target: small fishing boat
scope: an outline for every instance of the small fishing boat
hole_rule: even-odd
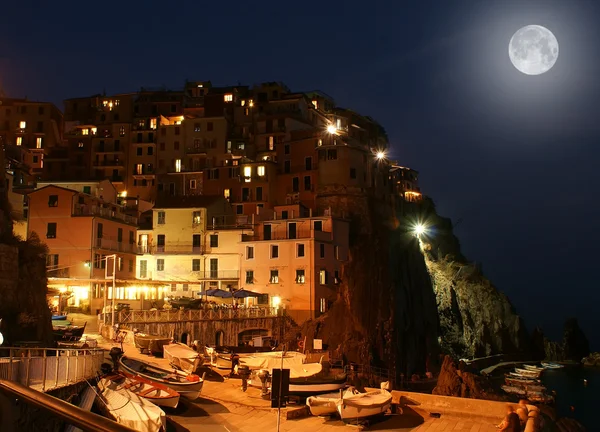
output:
[[[527,393],[527,397],[531,402],[535,402],[547,404],[550,404],[554,402],[554,397],[543,392],[532,391],[528,391]]]
[[[87,322],[82,326],[75,326],[71,325],[65,326],[53,326],[53,336],[55,341],[58,342],[60,341],[73,342],[79,341],[83,335],[87,324]]]
[[[346,423],[353,423],[363,421],[369,418],[382,415],[390,408],[392,400],[392,396],[390,392],[382,388],[381,389],[363,393],[358,392],[355,388],[351,387],[343,393],[342,399],[337,406],[338,412],[342,421]]]
[[[557,369],[562,368],[565,366],[560,364],[549,362],[541,362],[541,364],[544,368],[549,369]]]
[[[78,407],[85,411],[90,412],[97,395],[96,392],[96,388],[90,385],[82,391],[80,400],[78,404]],[[65,432],[83,432],[83,430],[71,424],[65,428]]]
[[[337,405],[341,398],[339,391],[331,393],[325,394],[317,396],[311,396],[306,399],[306,404],[309,408],[310,411],[313,416],[331,416],[337,412]]]
[[[138,375],[134,375],[124,371],[119,371],[107,375],[103,377],[110,381],[109,388],[117,391],[121,389],[126,389],[147,400],[158,406],[173,408],[177,408],[180,397],[179,393],[165,385],[155,382]]]
[[[532,377],[536,378],[540,376],[541,372],[542,371],[534,371],[526,369],[516,368],[515,367],[515,372],[519,373],[523,375]]]
[[[164,358],[168,359],[172,366],[189,373],[194,373],[201,363],[202,359],[196,351],[186,345],[178,343],[163,345]]]
[[[205,346],[205,353],[210,359],[211,366],[221,369],[231,369],[232,365],[231,358],[234,353],[240,357],[240,365],[244,364],[254,369],[260,368],[260,365],[250,365],[241,362],[245,359],[262,354],[267,355],[267,358],[280,356],[278,357],[281,358],[281,352],[275,352],[267,347],[233,347],[225,346],[213,347]],[[261,357],[260,362],[264,361],[265,357]],[[266,366],[264,369],[268,369]],[[304,354],[296,353],[302,355]]]
[[[166,416],[164,411],[157,406],[141,397],[126,389],[115,390],[111,388],[112,382],[103,377],[98,383],[98,387],[100,391],[100,401],[99,405],[102,411],[120,424],[131,428],[140,432],[157,432],[166,430]]]
[[[508,372],[505,376],[512,379],[517,379],[533,381],[539,381],[539,379],[532,376],[522,375],[524,374],[513,372]]]
[[[315,395],[327,393],[342,389],[346,386],[347,378],[347,374],[343,371],[337,374],[331,374],[323,375],[319,373],[307,376],[298,376],[294,377],[290,370],[289,390],[289,394],[302,396]]]
[[[513,386],[522,386],[520,387],[531,385],[539,385],[540,381],[538,380],[527,380],[523,379],[506,377],[505,380],[506,384]]]
[[[526,396],[527,392],[524,388],[520,387],[506,385],[502,385],[501,387],[506,393],[519,395],[522,396]]]
[[[144,352],[159,356],[163,354],[163,346],[172,342],[172,338],[165,337],[140,333],[134,333],[134,340],[135,346],[139,349],[140,353],[144,353]]]
[[[119,359],[119,364],[129,373],[140,376],[155,382],[165,385],[174,390],[187,399],[194,400],[199,397],[202,389],[204,380],[197,375],[177,370],[170,371],[142,361],[124,356]]]
[[[67,320],[67,315],[54,315],[51,317],[52,321],[63,320]]]
[[[536,366],[534,365],[523,365],[525,369],[538,372],[542,373],[541,372],[546,368]]]

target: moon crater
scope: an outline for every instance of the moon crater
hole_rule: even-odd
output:
[[[523,73],[529,75],[539,75],[545,73],[553,67],[557,60],[559,53],[559,47],[557,39],[552,32],[543,26],[535,25],[528,25],[518,30],[511,39],[509,45],[508,50],[511,61],[516,68]]]

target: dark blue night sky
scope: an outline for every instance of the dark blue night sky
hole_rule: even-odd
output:
[[[600,2],[591,0],[531,1],[367,1],[310,2],[260,1],[200,2],[116,1],[92,2],[70,1],[50,2],[22,0],[3,4],[0,31],[0,82],[8,95],[55,102],[61,108],[63,98],[94,94],[133,91],[142,86],[180,87],[185,79],[210,80],[216,85],[251,84],[263,81],[282,81],[295,90],[319,89],[333,96],[339,104],[376,118],[388,131],[395,159],[420,171],[422,189],[434,198],[441,213],[462,222],[455,228],[467,257],[483,264],[484,271],[500,289],[507,293],[530,327],[540,323],[551,336],[559,337],[566,316],[578,316],[595,349],[600,349],[600,334],[592,335],[600,323],[599,245],[600,129]],[[558,38],[561,53],[554,69],[539,77],[522,75],[510,64],[507,45],[514,32],[528,23],[547,26]]]

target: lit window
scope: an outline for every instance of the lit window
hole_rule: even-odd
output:
[[[151,120],[150,118],[150,129],[151,129],[155,130],[157,127],[157,120],[156,118],[152,118]]]
[[[312,103],[315,109],[318,109],[318,102],[317,100],[313,100]]]
[[[320,284],[323,285],[327,284],[327,271],[325,270],[320,270],[319,275]]]
[[[318,139],[318,146],[322,146],[323,144],[323,143],[322,139]]]
[[[143,174],[143,164],[137,164],[136,167],[136,174],[140,175]]]
[[[88,135],[89,133],[89,129],[85,128],[86,129],[82,129],[82,135]]]
[[[341,129],[342,125],[341,127],[341,119],[337,118],[339,119],[336,119],[336,125],[337,129]]]
[[[98,128],[94,127],[90,129],[92,135],[96,135],[97,131],[97,129]]]
[[[175,171],[177,172],[181,172],[181,159],[176,159],[175,162]]]
[[[119,106],[120,104],[120,100],[114,100],[114,106]]]
[[[36,147],[37,149],[41,149],[42,147],[42,137],[37,137],[36,140]]]
[[[82,142],[78,142],[78,148],[82,148],[84,147],[84,143]]]
[[[268,141],[268,149],[270,150],[274,150],[274,138],[273,136],[269,136]]]
[[[251,98],[248,102],[248,106],[251,107],[253,107],[253,101]]]
[[[23,137],[20,136],[16,137],[16,144],[17,146],[21,146],[22,144],[22,138]]]
[[[231,189],[224,189],[224,197],[225,199],[229,199],[231,195]]]
[[[233,100],[233,95],[229,93],[224,95],[224,101],[227,102],[232,102]]]
[[[26,121],[20,121],[19,124],[19,128],[21,129],[25,129],[26,127]]]
[[[301,284],[305,283],[305,270],[303,269],[297,269],[296,272],[296,280],[295,280],[297,284]]]
[[[245,100],[241,100],[241,106],[245,106],[246,102]]]
[[[258,176],[262,176],[261,177],[265,175],[265,166],[258,166],[257,171]]]
[[[247,166],[245,167],[244,168],[244,175],[246,182],[248,182],[250,181],[251,173],[252,169],[251,166]]]
[[[194,225],[202,223],[201,222],[201,212],[199,211],[193,211],[193,223]]]
[[[271,270],[270,273],[270,283],[279,283],[278,272],[278,270]]]
[[[321,313],[325,313],[327,309],[326,299],[325,298],[321,298],[320,301],[320,311]]]

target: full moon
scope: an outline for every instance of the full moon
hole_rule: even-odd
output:
[[[544,27],[539,25],[528,25],[518,30],[513,36],[510,41],[508,49],[510,58],[513,65],[521,72],[528,75],[539,75],[545,73],[553,67],[557,60],[559,53],[559,47],[557,39],[551,31]]]

